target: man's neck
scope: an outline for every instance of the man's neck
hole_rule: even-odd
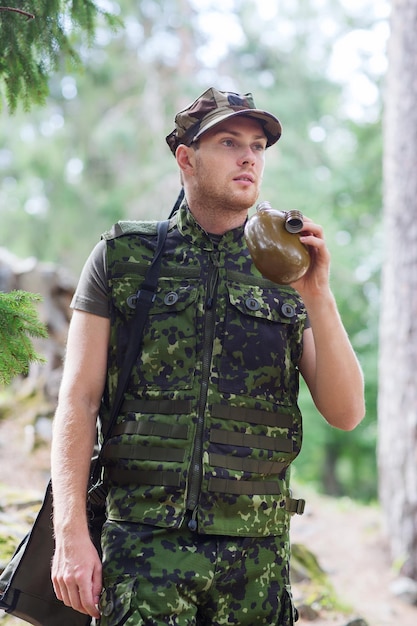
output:
[[[240,211],[228,211],[221,208],[215,210],[209,207],[201,207],[194,203],[193,206],[188,205],[191,213],[200,226],[208,233],[215,235],[222,235],[229,231],[242,226],[246,221],[248,213],[248,209],[243,209]]]

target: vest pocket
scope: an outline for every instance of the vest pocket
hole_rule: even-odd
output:
[[[283,404],[293,404],[298,393],[298,375],[297,364],[302,352],[302,334],[304,329],[305,311],[299,299],[294,293],[254,286],[240,285],[236,283],[228,283],[229,299],[226,314],[223,348],[219,366],[219,387],[221,392],[242,394],[252,396],[264,396],[265,399]]]
[[[151,390],[170,390],[191,389],[194,381],[194,367],[196,347],[196,302],[198,294],[195,279],[175,280],[171,278],[161,277],[155,299],[151,307],[144,331],[142,345],[136,368],[134,372],[135,386],[142,391]],[[121,319],[130,319],[135,309],[131,307],[132,301],[131,294],[117,302]]]

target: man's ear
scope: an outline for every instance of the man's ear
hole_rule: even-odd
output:
[[[195,159],[195,151],[191,148],[181,143],[177,148],[175,155],[180,170],[186,174],[191,174],[194,169]]]

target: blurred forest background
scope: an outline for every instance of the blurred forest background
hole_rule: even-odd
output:
[[[113,27],[104,18],[99,22],[94,41],[90,42],[68,23],[68,32],[82,62],[82,68],[67,61],[51,74],[46,103],[25,110],[24,103],[7,103],[7,92],[0,90],[0,245],[21,258],[33,257],[65,267],[77,278],[85,259],[103,232],[119,219],[166,219],[180,189],[176,165],[164,140],[172,129],[174,115],[211,85],[223,90],[253,93],[257,106],[274,112],[283,124],[283,137],[268,153],[262,198],[281,210],[298,209],[323,225],[332,257],[332,285],[341,314],[366,376],[367,417],[355,431],[345,434],[330,428],[316,412],[305,389],[300,394],[305,426],[304,449],[294,465],[294,477],[332,495],[346,495],[369,503],[377,498],[376,436],[378,332],[382,254],[382,98],[388,35],[389,2],[382,0],[156,0],[100,0],[95,3],[120,20],[121,26]]]

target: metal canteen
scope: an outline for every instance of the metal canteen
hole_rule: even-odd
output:
[[[269,202],[264,201],[257,206],[255,214],[249,218],[245,226],[245,237],[253,262],[263,276],[276,283],[286,285],[293,283],[302,277],[308,270],[310,263],[310,256],[306,246],[302,244],[297,233],[303,228],[303,216],[300,212],[295,210],[286,212],[273,209]]]

